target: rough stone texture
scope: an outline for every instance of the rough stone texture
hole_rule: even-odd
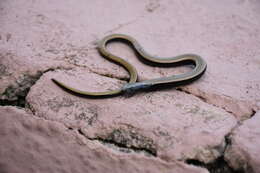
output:
[[[48,121],[34,117],[27,113],[23,110],[12,107],[0,107],[0,120],[1,124],[0,129],[0,141],[1,145],[0,150],[0,169],[1,173],[33,173],[38,172],[75,173],[92,172],[101,173],[106,172],[110,173],[129,172],[163,172],[168,173],[172,172],[189,173],[207,173],[208,171],[204,169],[191,166],[178,162],[165,162],[159,159],[146,157],[136,154],[129,155],[111,152],[100,145],[94,142],[87,140],[75,131],[71,131],[61,124],[56,122]]]
[[[178,159],[176,160],[196,159],[206,163],[211,162],[222,155],[225,147],[225,137],[236,124],[236,119],[230,114],[219,108],[210,105],[191,95],[172,89],[162,91],[142,93],[138,93],[132,97],[126,97],[122,96],[105,99],[95,99],[81,98],[72,95],[64,91],[51,81],[51,78],[55,78],[66,83],[72,87],[81,86],[79,89],[90,88],[91,91],[99,91],[102,89],[112,89],[108,84],[120,87],[120,81],[106,77],[91,73],[88,75],[81,69],[77,69],[64,72],[61,70],[54,72],[49,72],[44,74],[31,89],[27,99],[30,109],[34,111],[36,116],[55,121],[63,122],[69,127],[79,129],[88,138],[93,139],[97,139],[114,143],[129,148],[136,148],[140,150],[144,150],[165,160]],[[97,88],[91,89],[94,85]],[[199,136],[200,140],[197,140]]]
[[[172,0],[161,1],[154,0],[123,2],[118,0],[112,3],[107,1],[71,1],[39,1],[9,1],[5,0],[1,2],[0,17],[0,47],[3,64],[0,68],[6,74],[1,87],[1,93],[18,79],[17,75],[6,76],[18,69],[16,64],[23,69],[16,72],[20,74],[31,69],[48,69],[55,64],[60,67],[65,67],[64,60],[75,65],[85,66],[98,73],[121,78],[127,78],[127,74],[119,67],[110,63],[98,56],[94,47],[97,40],[108,34],[117,32],[131,35],[136,38],[147,51],[162,56],[171,56],[189,52],[200,54],[208,62],[208,70],[201,82],[181,88],[186,91],[202,98],[209,103],[221,107],[237,116],[241,120],[249,118],[255,110],[260,109],[259,78],[259,62],[260,30],[259,11],[260,5],[259,1],[255,0],[246,1],[242,0],[232,0],[228,2],[199,0],[192,4],[188,1]],[[118,49],[116,52],[123,56],[137,67],[141,79],[145,79],[158,76],[167,75],[177,71],[174,69],[167,69],[151,68],[143,65],[129,52],[123,51],[126,49]],[[6,60],[11,58],[10,62],[16,62],[10,67],[6,64]]]
[[[16,83],[25,75],[29,75],[34,76],[45,71],[58,68],[70,68],[72,64],[68,64],[65,60],[78,55],[85,57],[88,53],[90,48],[88,44],[96,39],[97,35],[109,30],[114,26],[121,26],[121,24],[128,23],[135,20],[137,16],[141,13],[146,3],[137,1],[126,8],[118,8],[122,5],[119,1],[112,3],[107,1],[97,2],[77,1],[79,2],[69,1],[65,2],[61,1],[52,2],[52,1],[13,1],[4,0],[0,2],[0,77],[1,81],[0,90],[0,99],[10,101],[17,100],[17,98],[6,94],[12,87],[15,90],[20,86]],[[138,13],[132,13],[134,9]],[[20,95],[20,91],[14,91],[18,93]],[[22,91],[23,92],[29,88],[27,88]],[[110,21],[109,23],[105,21]]]
[[[230,138],[230,145],[229,145],[225,154],[225,158],[232,167],[238,170],[244,170],[245,172],[249,172],[256,173],[260,172],[260,154],[259,156],[260,150],[260,137],[259,139],[260,134],[260,130],[259,126],[260,120],[260,112],[257,112],[254,117],[248,120],[244,121],[242,125],[235,130],[234,131],[231,135]]]
[[[74,1],[50,0],[41,1],[15,0],[11,1],[1,0],[0,8],[0,105],[14,105],[25,107],[34,113],[25,116],[24,121],[34,124],[31,120],[59,124],[59,135],[64,135],[75,133],[92,146],[102,148],[100,152],[108,155],[97,163],[110,165],[116,169],[121,170],[122,165],[118,164],[114,165],[116,161],[131,162],[140,173],[142,168],[137,161],[149,166],[159,162],[163,170],[168,170],[172,167],[194,170],[183,163],[176,163],[176,160],[199,166],[205,166],[212,172],[216,173],[220,170],[231,170],[223,159],[227,144],[225,138],[234,130],[231,141],[238,141],[238,137],[244,130],[235,130],[240,124],[236,123],[250,118],[255,112],[260,110],[260,63],[259,59],[260,49],[260,2],[256,0],[240,0],[220,1],[198,0],[191,2],[187,0],[143,0],[123,1],[119,0],[109,1],[101,0],[97,1],[83,0]],[[119,97],[94,100],[76,97],[62,90],[51,82],[50,78],[55,77],[77,88],[96,91],[116,88],[122,86],[128,78],[128,74],[121,67],[110,62],[98,55],[96,48],[97,40],[110,33],[119,33],[128,34],[137,39],[147,52],[164,57],[173,56],[185,53],[197,53],[205,59],[208,65],[205,75],[199,80],[189,85],[163,91],[138,93],[132,97]],[[189,66],[173,68],[150,67],[140,62],[128,45],[117,43],[111,43],[108,47],[112,52],[126,59],[137,68],[139,75],[139,80],[143,80],[183,72],[190,70]],[[246,165],[243,169],[247,171],[255,171],[260,160],[256,158],[251,160],[251,153],[258,151],[257,147],[249,152],[239,152],[249,145],[253,148],[258,146],[252,142],[237,146],[228,144],[228,150],[225,158],[231,167],[240,169],[241,165]],[[67,153],[59,156],[58,162],[66,166],[72,160],[66,160],[66,156],[70,156],[69,150],[78,145],[78,140],[74,134],[67,138],[73,143],[56,152]],[[9,163],[22,161],[23,153],[19,149],[20,157],[14,157],[12,152],[5,152],[13,156],[8,160],[0,154],[0,160]],[[35,139],[41,138],[37,130],[27,132]],[[103,171],[93,161],[88,166],[96,168],[96,172]],[[7,121],[0,123],[0,128],[10,128]],[[12,121],[20,122],[19,116],[13,116]],[[27,154],[33,157],[40,158],[44,160],[41,155]],[[34,169],[41,168],[39,159]],[[88,152],[88,144],[80,149]],[[18,147],[13,141],[10,149]],[[221,165],[225,168],[215,169],[216,165]],[[239,154],[240,160],[231,157]],[[254,139],[258,139],[260,135],[255,133]],[[55,166],[49,166],[51,170],[57,170]],[[28,135],[24,135],[18,140],[23,140]],[[73,129],[73,132],[64,132],[68,129]],[[48,148],[54,152],[58,148]],[[0,164],[1,168],[5,169],[5,164]],[[50,140],[54,139],[45,138],[45,143]],[[241,139],[245,143],[246,136]],[[9,140],[14,140],[11,135]],[[0,144],[0,150],[4,149]],[[29,152],[25,146],[25,152]],[[172,162],[174,166],[169,166]]]
[[[18,55],[19,52],[16,52],[17,54],[2,48],[6,44],[2,44],[1,38],[0,41],[0,78],[1,82],[0,87],[0,100],[6,101],[10,103],[19,104],[25,104],[23,103],[18,103],[20,98],[24,99],[28,92],[30,88],[40,77],[44,73],[58,68],[69,69],[71,68],[71,65],[63,61],[55,60],[48,62],[48,58],[44,59],[43,57],[26,57],[22,55]],[[1,24],[1,19],[0,22]],[[0,33],[1,35],[1,30]]]
[[[259,86],[260,80],[259,76],[260,72],[259,63],[260,29],[260,21],[255,19],[259,18],[259,12],[260,6],[259,1],[243,1],[235,0],[228,3],[217,1],[213,2],[205,1],[200,1],[191,5],[190,1],[157,1],[160,6],[150,15],[139,20],[133,25],[128,25],[119,31],[123,33],[128,33],[138,39],[147,51],[162,56],[170,56],[190,52],[197,53],[207,60],[208,66],[207,73],[201,81],[190,86],[183,87],[182,89],[188,92],[203,98],[206,101],[217,106],[221,107],[237,116],[238,119],[245,119],[250,117],[253,113],[253,109],[259,109],[260,102],[260,90]],[[142,79],[152,78],[156,73],[158,76],[169,75],[173,70],[156,69],[150,70],[132,56],[126,56],[132,63],[136,64]],[[119,55],[126,55],[122,51],[117,51]],[[154,21],[160,21],[159,23]]]

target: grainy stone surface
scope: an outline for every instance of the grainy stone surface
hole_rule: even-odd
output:
[[[135,154],[130,155],[115,153],[103,148],[100,144],[95,144],[95,142],[87,140],[76,132],[68,129],[63,125],[59,123],[45,120],[34,117],[27,113],[23,110],[12,107],[0,107],[0,119],[1,123],[0,130],[0,141],[1,145],[0,150],[0,169],[1,173],[30,173],[41,172],[72,173],[94,172],[101,173],[106,172],[110,173],[129,172],[158,172],[203,173],[207,173],[207,169],[198,168],[178,162],[168,162],[168,163],[156,158],[150,158]]]
[[[260,150],[260,137],[259,139],[260,134],[260,130],[259,126],[260,120],[260,112],[257,112],[254,116],[254,117],[248,120],[244,121],[242,125],[235,130],[234,131],[231,135],[230,138],[230,145],[229,145],[225,154],[225,158],[229,163],[232,167],[238,170],[244,170],[245,172],[249,172],[256,173],[260,172],[260,154],[259,156]]]
[[[225,137],[236,124],[236,119],[230,114],[219,108],[210,105],[191,95],[172,89],[164,91],[138,93],[131,97],[120,96],[106,99],[95,99],[81,98],[71,95],[59,88],[56,84],[51,81],[51,78],[56,78],[73,87],[82,86],[78,89],[90,88],[91,91],[99,91],[102,89],[112,89],[109,85],[113,84],[118,86],[122,85],[119,80],[113,79],[90,73],[86,76],[84,71],[79,69],[68,71],[49,72],[44,74],[31,89],[27,97],[28,103],[36,116],[65,123],[69,127],[79,129],[89,138],[94,139],[100,139],[111,142],[131,148],[132,147],[145,150],[165,160],[178,159],[176,160],[196,159],[206,163],[211,162],[222,155],[225,147]],[[99,86],[99,88],[91,89],[91,86]],[[200,140],[197,140],[199,136]]]
[[[242,0],[232,0],[228,2],[199,0],[192,4],[188,1],[170,0],[163,1],[157,0],[135,1],[128,2],[116,1],[112,2],[101,1],[93,2],[80,0],[76,3],[72,1],[58,1],[54,3],[49,1],[1,1],[0,34],[0,42],[1,58],[5,60],[0,69],[6,74],[0,89],[2,93],[17,80],[18,76],[5,77],[12,72],[25,73],[26,69],[31,73],[37,69],[48,69],[54,66],[65,67],[64,61],[89,68],[100,74],[104,74],[120,78],[127,78],[127,74],[119,67],[108,62],[97,55],[95,48],[96,41],[105,35],[117,32],[131,35],[136,38],[147,51],[162,56],[171,56],[186,53],[198,53],[208,62],[207,74],[199,82],[181,89],[201,97],[209,103],[221,107],[227,111],[233,113],[239,119],[247,119],[260,107],[259,80],[259,62],[260,30],[259,11],[260,5],[257,0],[246,1]],[[177,71],[174,69],[149,68],[139,62],[130,51],[123,51],[126,49],[117,49],[118,46],[114,46],[114,51],[128,60],[136,66],[142,79],[152,78],[158,76],[168,75]],[[6,63],[6,59],[12,62],[11,68]]]
[[[158,166],[155,170],[162,169],[166,172],[174,167],[177,172],[198,171],[183,163],[185,161],[199,165],[215,167],[220,163],[224,163],[224,168],[209,170],[215,173],[221,170],[243,169],[247,171],[258,171],[257,164],[259,160],[256,156],[259,134],[254,132],[258,132],[259,128],[255,126],[255,131],[249,131],[242,129],[253,124],[250,120],[246,121],[240,129],[238,122],[248,119],[256,112],[260,110],[260,56],[260,2],[256,0],[240,0],[220,1],[198,0],[191,2],[187,0],[143,0],[123,1],[119,0],[109,1],[101,0],[97,1],[83,0],[53,1],[1,0],[0,8],[0,105],[18,105],[34,113],[22,117],[14,115],[6,116],[0,118],[10,118],[17,123],[28,120],[28,127],[34,126],[35,121],[62,124],[57,126],[59,135],[70,136],[59,139],[65,143],[67,140],[74,144],[64,144],[62,149],[58,149],[58,142],[51,138],[56,132],[48,132],[47,138],[41,139],[46,132],[39,132],[33,128],[25,131],[20,140],[26,142],[27,136],[36,140],[43,140],[42,147],[50,141],[56,145],[53,149],[49,146],[48,150],[58,153],[57,159],[64,167],[52,165],[45,167],[39,163],[49,164],[48,158],[56,156],[39,152],[32,153],[25,147],[18,151],[13,135],[5,135],[6,141],[11,141],[8,152],[9,160],[0,154],[1,163],[0,168],[4,170],[9,166],[7,172],[16,172],[16,169],[22,169],[23,157],[36,159],[34,168],[24,167],[25,172],[37,170],[51,170],[62,172],[67,166],[72,169],[79,162],[66,159],[72,154],[68,150],[75,152],[74,147],[84,151],[80,158],[89,156],[84,154],[90,150],[89,146],[99,149],[107,155],[98,161],[102,168],[89,160],[85,168],[80,160],[78,172],[94,168],[93,172],[101,172],[105,169],[112,172],[121,171],[123,166],[117,162],[131,162],[129,168],[135,167],[136,172],[142,172],[142,165]],[[155,92],[142,92],[130,97],[119,97],[96,100],[76,97],[62,90],[51,82],[51,78],[55,77],[77,88],[96,91],[113,89],[123,86],[129,76],[123,68],[104,59],[97,53],[96,44],[99,39],[111,33],[120,33],[130,35],[137,39],[147,52],[163,57],[173,56],[185,53],[195,53],[200,55],[206,60],[208,67],[202,78],[187,86]],[[140,80],[155,78],[189,71],[189,66],[169,68],[150,67],[140,62],[127,44],[112,43],[107,46],[111,52],[124,58],[137,68]],[[0,123],[0,128],[7,128],[12,131],[10,119]],[[74,131],[78,131],[86,146],[79,145]],[[231,140],[234,144],[229,145],[225,139],[232,131]],[[18,112],[12,108],[5,108],[1,110]],[[13,162],[17,162],[17,168],[8,165]],[[249,135],[253,142],[245,142]],[[257,121],[259,112],[252,120]],[[223,159],[224,155],[229,167]],[[67,129],[74,129],[67,133]],[[16,158],[15,151],[19,153]],[[40,126],[44,129],[49,127]],[[235,157],[240,156],[240,160]]]

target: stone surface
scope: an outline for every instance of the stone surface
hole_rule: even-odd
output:
[[[0,2],[0,77],[1,81],[0,90],[0,99],[9,101],[13,101],[19,99],[14,96],[6,94],[11,90],[16,90],[12,93],[23,93],[27,88],[22,91],[17,87],[20,87],[19,82],[25,76],[34,76],[38,74],[52,69],[61,68],[70,68],[71,64],[66,63],[66,59],[79,55],[84,58],[88,53],[90,48],[87,45],[96,39],[97,35],[105,32],[111,29],[111,27],[119,27],[125,23],[130,23],[136,19],[141,13],[146,3],[137,1],[126,8],[118,8],[122,5],[119,1],[112,3],[107,1],[99,2],[78,1],[77,3],[70,1],[65,2],[61,1],[54,2],[50,1],[33,2],[31,1],[7,1],[5,0]],[[137,13],[132,13],[133,10],[138,11]]]
[[[227,3],[219,1],[211,2],[204,0],[198,0],[191,5],[189,1],[169,0],[164,1],[154,0],[123,2],[118,0],[113,2],[101,1],[96,2],[84,1],[58,1],[54,3],[49,1],[36,2],[26,1],[1,1],[0,18],[0,47],[2,60],[0,69],[4,72],[4,79],[0,87],[1,96],[20,76],[10,74],[16,73],[23,74],[27,72],[32,75],[37,69],[48,70],[51,66],[63,68],[65,62],[86,67],[98,73],[121,78],[128,78],[127,73],[117,66],[98,56],[95,47],[96,41],[105,35],[117,32],[131,35],[136,38],[147,51],[162,56],[171,56],[190,52],[200,54],[208,63],[207,72],[200,82],[190,86],[181,87],[185,91],[201,97],[207,102],[222,108],[234,114],[240,121],[251,117],[254,111],[260,109],[259,78],[259,62],[260,30],[259,11],[260,5],[259,1],[255,0],[246,1],[242,0],[232,0]],[[167,75],[176,71],[176,69],[149,68],[138,61],[130,51],[125,51],[125,47],[115,46],[112,50],[127,59],[137,67],[140,75],[140,79],[144,79]],[[11,56],[14,65],[6,65]]]
[[[70,94],[64,91],[51,81],[51,77],[57,79],[73,87],[81,86],[79,89],[83,90],[87,88],[92,91],[99,91],[112,89],[109,85],[121,87],[120,80],[110,78],[91,73],[86,75],[87,72],[79,68],[69,71],[58,71],[45,73],[31,89],[26,99],[30,107],[30,109],[34,111],[36,116],[49,120],[61,122],[72,128],[80,129],[83,134],[88,138],[95,139],[99,139],[110,142],[130,148],[142,149],[165,160],[176,160],[196,159],[206,163],[211,162],[222,155],[225,147],[225,137],[236,124],[236,119],[230,114],[219,108],[210,105],[191,95],[172,89],[162,91],[138,93],[131,97],[120,96],[112,98],[102,99],[81,98]],[[199,136],[200,140],[197,140]]]
[[[232,167],[238,170],[244,170],[245,172],[249,172],[256,173],[260,172],[260,154],[259,156],[260,150],[260,130],[259,126],[260,120],[260,112],[257,112],[254,116],[254,117],[248,120],[244,121],[242,125],[235,130],[234,131],[231,135],[230,139],[231,144],[229,145],[225,154],[225,158],[229,163]]]
[[[0,78],[1,82],[0,89],[0,100],[15,101],[20,97],[25,97],[29,89],[40,77],[44,72],[53,70],[54,69],[61,68],[70,69],[71,65],[65,62],[59,61],[53,61],[49,62],[40,58],[23,57],[23,56],[16,55],[1,49],[1,42],[0,45],[0,49],[2,50],[0,54]]]
[[[167,163],[159,159],[145,157],[138,154],[132,154],[130,155],[118,153],[105,149],[99,144],[95,144],[95,142],[87,140],[75,131],[71,131],[61,124],[56,122],[48,121],[34,117],[27,113],[23,110],[12,107],[0,107],[0,120],[1,124],[0,129],[0,141],[1,145],[0,150],[0,169],[1,173],[24,173],[47,172],[67,173],[72,172],[76,173],[91,172],[95,172],[99,173],[106,172],[110,173],[125,172],[161,172],[200,173],[207,173],[208,171],[204,169],[191,166],[178,162],[169,162]]]
[[[140,166],[137,161],[154,169],[162,169],[166,172],[173,167],[178,172],[190,170],[197,171],[182,162],[199,166],[214,167],[214,170],[208,169],[212,172],[216,173],[220,170],[231,170],[223,159],[224,155],[230,166],[236,169],[242,168],[247,171],[256,171],[259,160],[252,152],[257,151],[257,142],[242,144],[248,136],[255,135],[253,139],[257,141],[259,134],[255,133],[245,135],[243,128],[252,124],[249,119],[240,129],[237,123],[250,118],[256,112],[260,110],[260,63],[259,59],[260,35],[260,4],[258,0],[240,0],[220,1],[198,0],[192,3],[187,0],[169,0],[95,1],[78,0],[77,2],[71,0],[65,1],[59,0],[55,1],[1,0],[0,8],[0,105],[17,105],[33,112],[21,118],[34,127],[34,120],[56,124],[61,136],[70,136],[60,140],[65,141],[69,139],[73,144],[66,144],[58,149],[58,142],[48,137],[41,139],[42,135],[49,133],[44,131],[40,133],[36,130],[27,130],[30,137],[36,140],[43,140],[44,144],[51,140],[57,147],[47,149],[53,152],[58,151],[58,162],[67,166],[57,168],[50,164],[47,169],[58,171],[70,167],[71,160],[66,160],[66,156],[72,155],[67,150],[76,151],[72,148],[76,146],[84,153],[91,152],[89,147],[100,148],[97,153],[106,153],[106,159],[99,158],[98,164],[105,164],[122,170],[121,165],[114,162],[131,162],[129,167]],[[195,53],[200,55],[206,60],[208,67],[202,78],[192,84],[172,89],[153,92],[142,92],[128,98],[123,96],[107,99],[99,99],[95,100],[77,97],[65,92],[51,82],[51,78],[55,77],[75,87],[87,90],[107,90],[120,87],[127,81],[128,75],[125,70],[101,57],[96,50],[97,41],[105,36],[114,33],[128,34],[136,38],[147,52],[163,57],[173,56],[185,53]],[[112,43],[107,46],[111,52],[124,58],[138,69],[139,81],[189,71],[189,66],[169,68],[150,67],[140,62],[128,45],[120,43]],[[0,155],[0,160],[6,163],[23,163],[21,157],[37,158],[37,165],[32,169],[26,166],[24,170],[34,172],[37,168],[41,169],[42,153],[33,155],[26,147],[18,151],[16,143],[12,142],[8,149],[9,161]],[[96,163],[87,160],[89,167],[84,167],[81,161],[79,163],[79,173],[88,168],[103,173],[103,168],[97,168]],[[9,120],[1,123],[0,128],[7,128],[11,131]],[[236,142],[230,145],[224,140],[233,131],[231,140]],[[78,135],[83,139],[84,146],[78,144]],[[19,124],[19,115],[11,117]],[[215,169],[216,165],[224,165],[225,169]],[[19,160],[11,151],[19,152]],[[15,172],[14,168],[9,167],[7,172]],[[23,135],[19,140],[23,141],[28,135]],[[5,136],[9,140],[14,141],[11,136]],[[241,156],[241,160],[235,159],[237,155]],[[4,107],[4,111],[14,109]],[[0,151],[4,150],[0,144]],[[1,165],[1,169],[8,169]],[[86,157],[83,153],[80,158]],[[102,167],[111,171],[106,166]],[[74,160],[80,160],[77,156]],[[241,132],[243,137],[239,137]]]
[[[260,87],[260,82],[259,78],[260,70],[259,62],[260,30],[260,21],[255,19],[259,18],[259,10],[260,8],[259,1],[243,1],[235,0],[228,3],[217,1],[209,3],[208,1],[200,1],[191,5],[189,1],[157,1],[161,6],[150,15],[139,20],[133,25],[129,25],[121,29],[120,32],[132,35],[141,43],[147,51],[162,56],[169,56],[192,52],[199,54],[207,61],[208,67],[205,76],[198,82],[193,85],[183,87],[182,89],[188,92],[203,98],[207,102],[223,108],[237,116],[238,119],[244,119],[248,118],[253,114],[253,110],[259,109]],[[142,79],[152,78],[157,75],[162,76],[168,75],[174,72],[172,69],[165,70],[156,68],[152,69],[138,62],[135,57],[123,52],[123,49],[112,50],[126,58],[136,66]]]

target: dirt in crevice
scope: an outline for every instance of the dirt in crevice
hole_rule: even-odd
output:
[[[15,106],[25,108],[26,106],[26,97],[31,88],[40,78],[43,74],[47,72],[57,70],[52,68],[51,68],[44,71],[39,71],[34,74],[30,74],[26,73],[19,76],[18,78],[14,83],[14,84],[9,85],[1,95],[0,93],[0,106]]]
[[[8,86],[2,94],[1,93],[0,105],[4,106],[8,105],[22,107],[24,108],[26,103],[25,99],[32,85],[34,85],[36,81],[40,78],[43,73],[41,72],[37,72],[37,73],[33,75],[29,74],[24,74],[19,77],[15,82],[14,84]]]
[[[225,143],[224,151],[222,152],[221,156],[216,159],[210,163],[205,163],[196,159],[186,159],[185,162],[186,163],[190,165],[192,165],[200,167],[205,168],[211,173],[247,173],[243,170],[235,170],[231,167],[229,165],[227,161],[225,160],[224,155],[228,146],[232,145],[231,137],[233,130],[234,130],[241,124],[236,124],[238,125],[233,128],[232,128],[230,132],[224,137]]]
[[[188,164],[205,168],[211,173],[245,173],[244,171],[240,170],[238,170],[238,171],[231,168],[224,159],[224,157],[222,156],[220,157],[213,162],[212,163],[208,163],[206,164],[202,162],[195,159],[187,159],[185,162]]]
[[[147,156],[150,156],[157,157],[157,153],[156,150],[147,148],[142,146],[138,147],[138,146],[131,145],[127,145],[127,144],[123,142],[119,142],[109,137],[107,139],[99,137],[91,138],[87,137],[81,129],[78,129],[78,133],[81,135],[82,135],[89,140],[93,141],[97,141],[106,146],[107,147],[111,148],[118,151],[125,153],[141,153]]]
[[[250,118],[254,117],[255,113],[256,115],[256,110],[253,109],[252,111],[252,115],[251,113]]]

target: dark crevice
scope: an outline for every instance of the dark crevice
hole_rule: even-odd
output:
[[[128,149],[133,151],[137,153],[143,152],[141,153],[146,153],[146,155],[157,157],[157,153],[156,152],[152,150],[148,150],[147,148],[142,148],[131,146],[129,147],[123,144],[115,142],[115,141],[105,139],[101,138],[93,138],[89,140],[94,140],[98,141],[103,144],[107,145],[108,144],[113,145],[117,147],[122,149],[122,150],[119,151],[126,151],[126,152],[128,151],[123,149],[126,149]]]
[[[221,156],[213,162],[212,163],[208,163],[206,164],[202,162],[195,159],[187,159],[185,162],[188,164],[205,168],[211,173],[245,173],[244,171],[240,170],[235,170],[230,167],[226,161],[225,161],[223,156]]]
[[[4,98],[0,100],[0,105],[4,106],[8,105],[22,107],[24,108],[26,103],[25,99],[32,85],[34,85],[36,81],[40,78],[43,73],[44,72],[38,72],[34,75],[28,74],[24,74],[19,77],[15,82],[14,84],[8,86],[2,94],[2,98]]]
[[[230,167],[228,163],[225,159],[224,157],[224,153],[225,153],[228,146],[232,145],[232,142],[231,137],[232,133],[239,125],[240,124],[236,124],[238,125],[231,129],[231,131],[227,134],[226,134],[224,138],[225,142],[225,146],[223,151],[220,157],[219,157],[212,162],[210,163],[204,163],[196,159],[188,159],[184,162],[191,165],[198,166],[204,168],[205,168],[211,173],[245,173],[245,171],[243,170],[235,170],[231,167]]]
[[[79,129],[77,130],[79,134],[87,138],[84,133],[83,133],[81,129]],[[74,128],[70,127],[68,129],[72,130]]]
[[[227,149],[232,146],[233,142],[232,141],[232,135],[234,131],[242,125],[243,125],[243,121],[239,121],[236,126],[232,128],[230,132],[226,135],[225,136],[225,142],[226,144],[225,149],[223,153],[223,155],[225,154]],[[239,161],[241,165],[239,168],[235,168],[238,170],[235,170],[230,167],[231,168],[233,172],[230,173],[242,173],[253,172],[251,167],[246,164],[248,163],[244,163],[247,161],[242,160],[241,162]],[[228,165],[228,162],[225,163]],[[243,165],[247,165],[246,167]]]
[[[69,130],[73,130],[73,128],[72,127],[68,127]]]
[[[146,148],[131,146],[126,146],[125,144],[116,142],[116,141],[111,140],[107,139],[104,139],[100,137],[91,138],[87,137],[81,129],[78,129],[78,133],[81,135],[82,135],[89,140],[93,141],[97,141],[104,145],[114,148],[117,148],[117,150],[126,153],[133,153],[131,152],[138,153],[143,153],[147,156],[150,156],[157,157],[157,155],[156,151],[152,150],[150,150]]]
[[[231,129],[231,131],[227,134],[226,134],[224,138],[225,142],[224,150],[222,151],[221,156],[216,159],[213,161],[209,163],[205,163],[196,159],[186,159],[185,162],[186,163],[190,165],[192,165],[200,167],[205,168],[211,173],[245,173],[245,171],[243,170],[235,170],[231,167],[229,165],[227,161],[225,160],[224,155],[228,146],[232,145],[232,142],[231,137],[232,133],[239,125],[240,124],[236,124],[238,125]]]
[[[16,100],[1,99],[0,100],[0,106],[15,106],[24,108],[25,106],[25,97],[18,96]]]
[[[255,117],[253,116],[257,113],[256,112],[253,108],[252,111],[252,115],[251,113],[250,118]]]
[[[232,145],[231,134],[233,132],[228,133],[224,138],[225,138],[226,147],[225,145],[225,150],[223,151],[226,151],[227,147],[231,145]],[[231,131],[232,131],[232,130],[231,129]]]
[[[15,106],[25,108],[27,104],[26,101],[26,97],[29,92],[31,87],[37,82],[44,73],[51,71],[53,71],[60,68],[53,69],[55,68],[51,68],[44,71],[39,71],[35,73],[37,74],[24,74],[20,75],[18,79],[16,80],[14,84],[8,86],[5,90],[1,95],[0,104],[0,106]]]

